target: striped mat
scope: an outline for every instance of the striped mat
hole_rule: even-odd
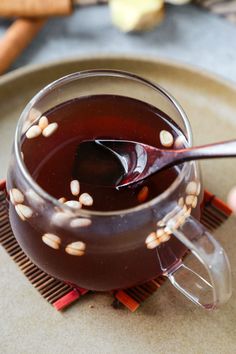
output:
[[[216,14],[220,15],[233,22],[236,23],[236,0],[195,0],[194,2],[199,5],[203,7]]]
[[[193,0],[193,4],[194,3],[214,13],[224,17],[232,22],[236,23],[236,0]],[[88,5],[103,4],[108,2],[108,0],[74,0],[76,4],[83,5]]]

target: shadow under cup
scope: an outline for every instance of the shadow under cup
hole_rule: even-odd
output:
[[[23,250],[37,266],[52,276],[87,289],[105,291],[130,287],[169,272],[169,270],[180,264],[183,256],[187,250],[187,246],[180,242],[178,238],[172,235],[171,227],[177,229],[183,225],[188,217],[192,214],[198,220],[200,216],[200,204],[202,200],[202,192],[199,173],[197,165],[193,162],[184,164],[181,171],[170,187],[157,197],[146,203],[131,209],[111,212],[100,212],[84,210],[72,210],[42,190],[32,178],[28,172],[21,155],[21,146],[22,140],[28,127],[38,120],[40,115],[59,104],[78,97],[109,94],[120,95],[137,99],[150,104],[167,114],[181,129],[187,139],[187,143],[191,146],[192,142],[191,129],[186,115],[174,99],[162,88],[134,75],[121,72],[104,70],[81,72],[69,75],[54,82],[38,93],[25,108],[18,123],[12,156],[7,179],[7,188],[11,198],[9,205],[10,222],[15,236]],[[17,206],[12,192],[13,188],[19,190],[23,195],[22,203],[33,212],[22,219],[16,211]],[[70,227],[73,219],[89,220],[87,227]],[[155,241],[155,236],[158,232],[168,235],[166,241],[159,245]],[[78,246],[79,258],[64,251],[72,245]],[[186,206],[185,201],[190,192],[195,195],[194,204]],[[56,214],[64,215],[63,222],[54,222],[57,218]],[[45,242],[41,242],[44,234],[49,235]]]

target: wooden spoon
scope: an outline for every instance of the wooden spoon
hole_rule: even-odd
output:
[[[96,143],[106,148],[114,154],[119,160],[123,166],[125,172],[123,176],[119,181],[117,186],[118,188],[130,185],[146,178],[155,173],[172,166],[181,164],[187,161],[203,159],[227,157],[232,157],[236,156],[236,140],[232,140],[195,147],[176,150],[170,149],[161,149],[137,142],[124,140],[102,140],[98,139]]]

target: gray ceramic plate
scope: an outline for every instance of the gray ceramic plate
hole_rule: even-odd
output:
[[[131,314],[125,311],[116,311],[110,307],[110,296],[98,295],[85,299],[66,312],[65,316],[57,314],[37,293],[18,270],[1,248],[0,253],[0,277],[1,297],[0,306],[1,338],[4,343],[5,352],[25,352],[44,353],[42,352],[59,353],[76,352],[76,349],[84,353],[234,353],[236,346],[236,299],[234,295],[222,309],[209,315],[191,304],[167,284],[145,303],[137,313]],[[97,57],[95,58],[80,58],[41,66],[27,67],[8,74],[0,78],[0,147],[0,178],[5,177],[15,128],[17,120],[24,106],[35,93],[46,84],[62,76],[75,71],[96,68],[120,69],[137,73],[162,85],[174,95],[184,108],[192,124],[196,144],[235,138],[236,126],[236,86],[204,72],[169,62],[144,59],[117,57]],[[202,168],[205,186],[225,200],[229,188],[236,183],[236,164],[234,159],[202,162]],[[235,279],[236,256],[235,221],[232,217],[221,229],[217,231],[216,236],[225,248],[231,261],[234,283]],[[45,340],[41,341],[38,335],[39,331],[45,334]],[[91,303],[96,307],[92,310],[88,308]],[[39,344],[45,348],[41,350]]]

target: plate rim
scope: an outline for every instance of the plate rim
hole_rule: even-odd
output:
[[[38,71],[49,69],[57,66],[80,62],[81,61],[92,61],[96,60],[103,61],[101,60],[121,61],[123,60],[134,61],[142,63],[146,62],[155,65],[167,65],[173,68],[186,71],[191,74],[195,74],[200,76],[204,79],[207,79],[218,83],[225,86],[231,90],[236,91],[236,82],[230,80],[225,78],[219,74],[210,71],[197,66],[173,59],[166,58],[162,57],[156,57],[141,55],[117,54],[93,54],[91,55],[80,55],[58,59],[59,60],[51,60],[47,62],[42,63],[28,64],[22,67],[15,69],[0,76],[0,86],[2,86],[20,78],[25,75],[28,75]]]

